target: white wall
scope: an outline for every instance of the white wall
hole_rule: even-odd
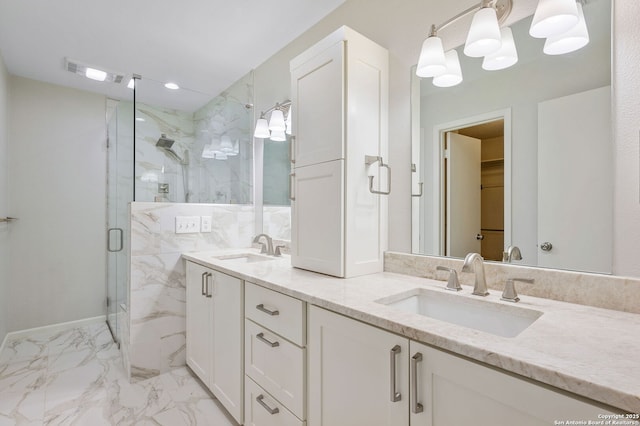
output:
[[[614,94],[613,106],[615,151],[614,162],[615,178],[614,203],[614,258],[613,272],[617,275],[640,277],[640,158],[639,141],[640,117],[640,71],[638,67],[640,60],[640,27],[637,22],[640,15],[640,2],[616,0],[614,11]]]
[[[9,210],[8,200],[7,145],[7,124],[8,74],[1,55],[0,56],[0,217],[4,217],[11,214]],[[9,244],[8,240],[9,232],[9,224],[5,223],[0,223],[0,344],[1,344],[7,332],[6,323],[7,318],[6,313],[7,306],[6,289],[8,282],[8,269]]]
[[[11,227],[10,237],[11,255],[8,284],[5,295],[8,302],[7,332],[96,316],[104,314],[105,290],[105,199],[106,192],[105,101],[104,96],[12,76],[10,80],[9,111],[9,202],[12,214],[19,218]]]

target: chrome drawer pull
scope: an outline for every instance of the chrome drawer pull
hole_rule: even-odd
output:
[[[261,332],[256,335],[256,338],[261,341],[273,348],[273,347],[277,347],[279,346],[279,342],[277,341],[272,342],[267,339],[264,337],[264,333]]]
[[[205,285],[205,278],[207,274],[207,272],[203,272],[201,278],[201,292],[202,296],[206,296]]]
[[[209,278],[212,278],[213,281],[213,274],[211,273],[207,273],[205,280],[206,284],[206,296],[207,298],[211,298],[212,296],[211,290],[209,284],[210,283]]]
[[[263,400],[264,399],[264,395],[260,394],[257,398],[256,396],[256,401],[267,411],[272,415],[279,413],[279,408],[272,408],[267,405]]]
[[[399,345],[395,345],[390,351],[390,402],[396,402],[401,400],[401,393],[396,391],[396,356],[401,352],[401,348]]]
[[[279,315],[279,311],[278,310],[274,310],[272,311],[264,307],[264,304],[258,304],[260,305],[256,305],[256,309],[265,313],[271,316],[275,316]]]
[[[418,377],[417,364],[423,360],[423,355],[418,351],[411,359],[410,366],[411,392],[410,398],[412,401],[412,405],[411,409],[414,414],[422,413],[424,409],[423,405],[417,401],[418,395]]]

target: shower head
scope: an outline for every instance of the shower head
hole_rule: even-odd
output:
[[[161,134],[161,136],[158,140],[156,144],[157,147],[166,149],[170,149],[175,142],[175,140],[171,139],[166,136],[166,134]]]
[[[189,165],[188,151],[184,151],[185,158],[180,157],[172,148],[172,146],[175,142],[175,140],[169,138],[163,133],[156,143],[156,147],[160,148],[165,151],[165,153],[182,165]]]

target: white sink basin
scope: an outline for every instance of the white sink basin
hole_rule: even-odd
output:
[[[411,313],[420,315],[504,337],[515,337],[527,328],[541,316],[542,312],[526,308],[467,297],[456,294],[443,293],[422,288],[418,288],[376,301],[389,307]]]
[[[270,261],[276,259],[275,257],[258,254],[252,253],[237,253],[239,254],[234,254],[218,256],[214,256],[215,259],[222,260],[226,262],[243,263],[253,263],[266,261]]]

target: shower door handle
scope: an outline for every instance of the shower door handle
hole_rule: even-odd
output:
[[[109,228],[108,231],[107,248],[108,252],[118,252],[122,251],[123,247],[123,229],[121,228]],[[119,247],[116,249],[111,249],[111,239],[112,231],[118,231],[119,233]]]

